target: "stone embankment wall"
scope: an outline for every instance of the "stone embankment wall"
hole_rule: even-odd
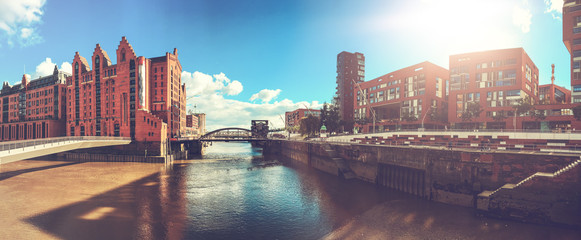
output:
[[[174,158],[174,155],[160,156],[148,156],[126,155],[100,154],[88,153],[76,153],[69,152],[65,153],[60,153],[56,155],[60,159],[72,160],[86,162],[132,162],[155,163],[163,163],[172,162]]]
[[[347,163],[358,179],[392,188],[434,201],[476,208],[478,195],[486,191],[494,191],[509,183],[515,184],[536,173],[554,173],[579,159],[578,155],[534,153],[521,153],[496,151],[449,150],[443,147],[438,148],[352,144],[331,144],[330,145]],[[488,197],[485,207],[479,206],[481,211],[499,216],[527,221],[557,223],[581,226],[581,165],[555,177],[535,178],[513,189],[501,189]],[[329,157],[322,142],[279,141],[268,146],[288,160],[301,163],[331,174],[340,175],[336,161]]]

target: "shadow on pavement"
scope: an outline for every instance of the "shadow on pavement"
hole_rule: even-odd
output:
[[[182,239],[183,235],[186,216],[185,209],[185,194],[183,190],[184,178],[162,172],[150,175],[112,190],[79,202],[49,211],[26,219],[26,221],[54,236],[64,239]]]

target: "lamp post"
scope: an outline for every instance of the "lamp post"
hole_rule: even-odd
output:
[[[364,103],[368,106],[371,113],[372,113],[373,123],[373,133],[375,133],[375,130],[376,116],[375,112],[370,105],[366,96],[363,92],[359,84],[352,79],[353,82],[357,87],[360,93],[363,97],[364,99]]]
[[[433,106],[430,106],[424,115],[422,119],[421,125],[422,131],[425,131],[424,125],[424,121],[429,112],[432,110]]]

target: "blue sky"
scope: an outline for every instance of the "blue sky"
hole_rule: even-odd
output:
[[[188,86],[188,105],[208,114],[208,129],[230,126],[248,126],[251,119],[269,119],[275,128],[283,125],[280,114],[301,107],[319,108],[321,103],[331,101],[335,92],[336,56],[340,51],[361,52],[366,55],[366,79],[370,80],[392,71],[424,61],[430,61],[448,69],[448,56],[452,54],[493,49],[523,47],[539,68],[541,84],[550,83],[550,64],[555,63],[557,84],[570,88],[569,56],[562,42],[561,0],[488,0],[484,1],[462,0],[356,1],[331,0],[309,1],[273,1],[269,0],[239,1],[212,0],[202,1],[112,1],[0,0],[0,80],[12,83],[19,82],[24,71],[34,78],[52,72],[55,63],[64,70],[70,69],[70,63],[76,51],[89,59],[97,42],[113,57],[122,36],[126,36],[139,56],[152,57],[160,56],[177,48],[183,69],[182,80]]]

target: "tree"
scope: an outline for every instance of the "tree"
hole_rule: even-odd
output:
[[[313,115],[309,115],[306,117],[301,119],[300,122],[299,133],[303,134],[301,135],[306,135],[311,137],[315,135],[319,130],[321,126],[319,117],[317,117]]]
[[[530,112],[535,110],[535,109],[530,98],[528,97],[524,98],[522,98],[518,100],[517,104],[513,105],[513,107],[515,110],[517,115],[524,115],[530,113]]]
[[[542,110],[537,110],[534,106],[530,97],[525,97],[527,98],[519,99],[517,103],[517,104],[512,107],[515,109],[517,115],[528,115],[532,117],[537,120],[542,120],[546,118],[546,116]]]
[[[369,123],[369,119],[366,117],[364,116],[360,118],[356,118],[354,122],[360,125],[364,125],[368,123]]]
[[[413,121],[417,121],[419,119],[411,112],[406,111],[408,110],[403,110],[401,116],[402,121],[413,122]]]
[[[531,113],[532,117],[533,117],[537,120],[544,120],[546,117],[545,112],[542,110],[533,110]]]
[[[492,116],[492,119],[495,121],[499,122],[503,121],[508,118],[507,114],[509,113],[503,110],[501,110],[497,112],[496,115]]]
[[[471,118],[479,117],[482,110],[480,104],[477,102],[467,102],[467,106],[465,111],[461,113],[461,119],[464,121],[469,121],[473,119]]]
[[[576,106],[571,110],[573,110],[573,114],[575,119],[577,120],[581,120],[581,104]]]
[[[320,125],[325,125],[329,133],[330,132],[340,132],[341,125],[341,121],[339,113],[339,109],[338,106],[330,104],[324,103],[322,108],[321,111],[321,117],[320,121],[321,121]]]
[[[429,114],[430,119],[433,121],[447,122],[448,120],[448,108],[446,103],[442,103],[444,104],[439,107],[435,108],[432,108]]]

